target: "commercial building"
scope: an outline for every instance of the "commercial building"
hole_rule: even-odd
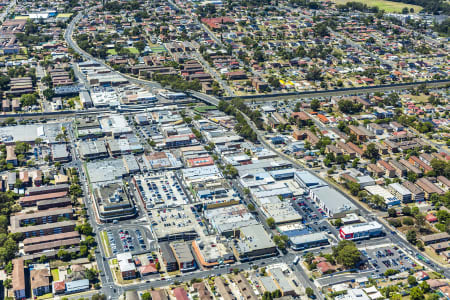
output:
[[[329,243],[327,236],[324,233],[320,232],[316,232],[318,233],[313,233],[309,234],[301,235],[294,236],[289,238],[289,241],[292,249],[297,251],[306,249],[328,245]]]
[[[309,190],[309,194],[312,200],[316,202],[321,209],[329,216],[333,218],[337,218],[342,217],[349,213],[356,211],[356,207],[351,203],[349,199],[334,189],[333,189],[328,186],[322,186],[322,187],[311,189]]]
[[[66,145],[67,144],[55,144],[51,145],[51,155],[52,161],[57,162],[67,162],[69,161],[71,157]]]
[[[303,188],[307,190],[322,187],[329,185],[328,184],[318,177],[314,175],[307,171],[297,171],[294,176],[295,181]]]
[[[106,146],[106,142],[99,140],[93,141],[89,140],[87,141],[81,141],[78,146],[80,155],[82,159],[94,159],[105,158],[109,156]]]
[[[256,200],[261,210],[266,218],[273,218],[276,224],[280,224],[291,223],[297,221],[301,221],[302,217],[297,210],[296,211],[291,202],[287,201],[283,201],[278,198],[280,197],[272,196],[271,197],[257,198]]]
[[[188,205],[187,207],[183,205],[175,208],[164,208],[153,210],[152,221],[152,229],[155,236],[159,242],[183,240],[184,241],[190,241],[198,237],[196,230],[197,223],[192,221],[195,217]]]
[[[103,184],[99,185],[95,188],[94,196],[97,209],[99,217],[101,220],[106,222],[115,220],[116,219],[123,219],[130,218],[136,215],[136,210],[135,205],[131,199],[126,188],[123,184],[119,183],[111,183],[107,184]]]
[[[121,274],[122,278],[125,280],[132,279],[136,278],[136,267],[133,261],[132,260],[132,255],[130,252],[127,252],[123,253],[117,254],[117,260]]]
[[[65,287],[66,293],[74,293],[84,291],[89,289],[90,288],[90,284],[88,279],[78,279],[80,280],[69,281],[65,282]]]
[[[266,257],[274,256],[278,254],[278,252],[274,243],[267,233],[262,225],[259,224],[257,225],[246,226],[239,229],[239,236],[235,240],[232,247],[234,254],[237,259],[241,261],[246,261]]]
[[[226,264],[234,262],[234,255],[224,244],[220,242],[216,236],[206,236],[204,237],[198,238],[192,242],[192,248],[200,264],[204,267],[212,267],[216,266],[220,264]]]
[[[272,268],[268,270],[268,274],[272,277],[278,290],[280,290],[282,296],[296,296],[296,293],[294,287],[290,284],[288,279],[285,275],[281,268]]]
[[[172,249],[169,244],[170,243],[164,242],[163,243],[159,243],[160,248],[160,252],[162,256],[162,259],[166,267],[167,272],[172,272],[178,270],[178,264],[177,259],[176,259]]]
[[[357,240],[370,238],[379,236],[383,234],[382,226],[380,223],[373,221],[373,222],[354,224],[341,227],[339,231],[341,238],[347,240]]]
[[[176,243],[171,243],[170,246],[174,254],[175,258],[177,261],[178,267],[181,272],[193,271],[197,268],[196,263],[189,246],[187,243],[183,242],[174,242]]]
[[[234,236],[235,232],[240,228],[246,226],[255,225],[260,224],[254,217],[247,209],[244,205],[240,204],[241,205],[236,205],[211,209],[209,209],[204,212],[204,216],[208,221],[215,229],[217,233],[223,236],[228,237]]]

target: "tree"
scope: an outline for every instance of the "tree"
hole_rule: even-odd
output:
[[[402,220],[402,223],[407,226],[411,226],[414,225],[414,220],[412,218],[408,217],[404,217]]]
[[[86,245],[80,245],[80,249],[78,253],[79,257],[86,257],[88,253],[88,249]]]
[[[62,249],[60,249],[57,253],[57,257],[63,261],[67,261],[70,260],[71,256],[69,252]]]
[[[85,242],[88,246],[92,246],[95,245],[96,241],[95,243],[95,238],[92,236],[88,236],[85,238]]]
[[[41,263],[42,264],[47,262],[48,261],[48,257],[47,259],[46,255],[42,255],[39,259],[39,263]]]
[[[8,289],[10,289],[12,286],[12,279],[8,278],[7,278],[3,281],[3,285]]]
[[[146,292],[142,294],[141,297],[142,300],[151,300],[152,298],[150,293],[148,292]]]
[[[75,184],[71,184],[69,188],[69,194],[73,196],[78,198],[79,197],[83,194],[83,192],[80,186],[81,185]]]
[[[439,300],[440,298],[439,294],[435,293],[431,293],[433,294],[428,295],[427,300]]]
[[[417,281],[415,277],[411,275],[409,277],[408,275],[407,281],[410,286],[414,286],[417,285]]]
[[[30,149],[30,145],[24,142],[16,142],[15,147],[15,153],[16,155],[23,154],[27,154]]]
[[[368,158],[371,159],[376,159],[380,156],[379,155],[378,149],[377,149],[375,144],[374,143],[370,143],[369,145],[368,143],[366,150],[365,150],[363,155]]]
[[[47,100],[52,100],[55,95],[55,93],[53,89],[51,88],[49,88],[43,91],[44,98],[45,96]]]
[[[97,280],[98,272],[98,271],[92,268],[90,269],[86,269],[86,278],[91,282],[93,282]]]
[[[91,300],[105,300],[107,299],[106,295],[102,294],[94,294],[91,298]]]
[[[422,300],[424,299],[424,295],[423,292],[420,287],[416,286],[416,287],[411,288],[410,293],[410,299],[413,300]]]
[[[406,235],[406,239],[412,244],[415,244],[417,242],[417,238],[416,231],[414,230],[409,230]]]
[[[158,272],[161,270],[161,265],[159,261],[157,263],[156,261],[155,267]]]
[[[313,99],[310,104],[310,106],[313,111],[317,111],[320,107],[320,101],[317,99]]]
[[[249,211],[255,211],[255,206],[251,203],[250,202],[247,206]]]
[[[88,236],[92,235],[93,231],[93,230],[92,226],[88,223],[83,223],[85,224],[79,225],[76,228],[76,229],[78,232],[87,236]]]
[[[393,218],[397,216],[397,214],[396,209],[392,208],[389,208],[387,212],[388,212],[389,217],[392,217]]]
[[[334,226],[339,228],[339,227],[343,226],[343,222],[341,218],[339,218],[334,221]]]
[[[314,295],[314,292],[312,288],[310,287],[306,287],[305,292],[308,297],[312,297],[310,296]]]
[[[402,208],[402,214],[406,216],[411,216],[411,208],[408,206],[406,206]]]
[[[37,104],[37,98],[35,94],[23,94],[20,99],[21,105],[24,106],[32,106]]]
[[[420,231],[425,224],[426,220],[426,219],[424,215],[420,213],[419,214],[415,216],[417,227],[418,225],[419,229]]]
[[[268,226],[272,229],[275,228],[275,222],[274,218],[270,217],[266,219],[266,222]]]
[[[400,272],[399,271],[394,269],[387,269],[384,274],[387,278],[388,277],[396,274]]]
[[[357,266],[357,265],[361,260],[361,254],[354,243],[350,241],[346,240],[341,240],[336,247],[333,247],[333,255],[336,259],[337,262],[343,265],[348,268],[353,268]]]

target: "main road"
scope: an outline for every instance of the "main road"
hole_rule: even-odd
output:
[[[385,221],[352,198],[350,198],[353,203],[358,209],[361,215],[368,220],[378,221],[384,228],[386,235],[392,242],[394,244],[406,250],[410,253],[414,254],[414,256],[420,255],[426,257],[430,260],[429,263],[421,262],[431,269],[435,271],[443,274],[446,278],[450,278],[450,269],[446,268],[441,268],[437,263],[433,263],[434,260],[429,257],[425,254],[419,251],[408,242],[407,242],[405,238],[386,225]],[[279,156],[289,161],[299,169],[303,169],[316,176],[320,177],[317,173],[303,166],[299,161],[281,152],[265,140],[264,136],[250,119],[248,116],[242,113],[247,122],[256,133],[258,139],[262,145],[271,150]],[[330,183],[330,186],[346,197],[348,197],[345,192]]]
[[[158,287],[167,285],[176,281],[183,282],[189,281],[194,278],[207,277],[213,275],[222,274],[230,271],[230,268],[235,268],[248,269],[252,266],[248,263],[237,264],[231,267],[226,267],[215,270],[208,270],[185,274],[180,277],[165,280],[161,280],[148,281],[136,284],[124,286],[119,286],[114,283],[112,279],[112,274],[108,265],[104,263],[103,258],[106,255],[104,249],[100,246],[101,253],[96,253],[96,257],[100,269],[105,276],[105,280],[102,279],[103,286],[102,291],[109,296],[118,297],[117,291],[126,290],[141,290],[148,289],[152,287]],[[104,67],[126,78],[131,82],[152,89],[162,87],[157,83],[135,78],[128,75],[117,72],[109,66],[102,60],[95,58],[80,48],[73,39],[73,31],[75,26],[79,21],[83,15],[80,11],[72,20],[68,26],[65,34],[65,38],[68,45],[87,60],[95,61]],[[299,168],[304,168],[298,161],[280,152],[267,142],[251,120],[244,115],[252,128],[257,132],[258,138],[263,145],[276,153],[280,156],[290,161]],[[385,225],[385,231],[392,242],[416,254],[419,252],[398,235],[393,232]],[[219,101],[217,98],[196,92],[192,92],[193,96],[214,105],[218,105]],[[304,287],[309,286],[317,291],[316,286],[306,279],[304,272],[298,266],[296,272]],[[360,210],[363,215],[369,219],[376,219],[372,213],[355,201],[355,204]],[[276,259],[278,261],[282,261],[289,263],[293,260],[292,253]],[[264,259],[253,263],[253,264],[262,266],[273,260],[271,259]],[[93,216],[91,210],[89,209],[91,224],[96,228],[95,216]],[[78,170],[82,173],[80,161],[75,157]],[[376,87],[381,91],[391,90],[391,87]],[[428,264],[429,267],[437,271],[441,271],[434,265]],[[450,277],[450,270],[443,270],[445,276]],[[330,95],[337,95],[341,92],[336,91],[329,91]],[[314,97],[315,93],[313,91],[308,97]],[[361,89],[361,93],[368,90]],[[101,241],[97,241],[99,245],[102,245]],[[322,92],[321,95],[329,95]],[[418,84],[411,84],[412,87]],[[348,95],[349,92],[345,91]],[[88,194],[88,191],[84,191]],[[355,93],[355,91],[350,92]]]

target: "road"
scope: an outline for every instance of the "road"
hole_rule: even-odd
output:
[[[411,253],[415,256],[419,254],[427,258],[432,262],[428,263],[424,263],[427,267],[437,272],[441,273],[448,278],[450,278],[450,269],[440,268],[437,265],[437,263],[433,263],[431,258],[419,251],[415,248],[407,241],[403,235],[399,235],[396,231],[387,226],[384,220],[370,211],[352,198],[347,196],[346,193],[339,189],[330,183],[330,187],[334,189],[346,197],[349,198],[358,209],[361,216],[370,221],[378,221],[384,227],[384,231],[386,235],[392,242],[394,244],[406,250]],[[258,139],[264,147],[276,153],[281,157],[291,162],[295,166],[300,169],[304,169],[309,172],[315,176],[320,177],[320,175],[313,171],[306,168],[300,163],[295,159],[281,152],[277,149],[271,144],[266,141],[263,134],[259,131],[255,124],[248,118],[248,116],[242,113],[242,114],[250,126],[257,134]]]
[[[77,170],[83,191],[83,200],[87,209],[87,216],[89,224],[91,225],[95,234],[97,249],[95,252],[95,256],[100,274],[100,279],[102,283],[101,292],[105,294],[108,298],[110,296],[115,299],[119,297],[120,293],[118,293],[119,287],[114,286],[113,275],[105,259],[107,255],[100,238],[99,232],[101,229],[96,221],[96,217],[94,212],[90,206],[92,202],[90,196],[87,177],[84,172],[80,158],[76,147],[71,147],[72,158],[71,162],[66,165],[68,167],[75,167]],[[76,139],[73,133],[72,123],[68,123],[66,127],[69,134],[69,140],[71,145],[75,145]]]
[[[96,258],[101,272],[102,290],[103,293],[115,299],[125,290],[145,290],[154,287],[158,287],[165,286],[176,281],[183,282],[189,281],[195,278],[205,278],[212,275],[228,273],[231,268],[249,269],[252,265],[249,263],[240,263],[236,264],[231,267],[225,267],[214,270],[200,270],[195,272],[184,274],[177,278],[161,279],[124,286],[116,285],[113,281],[113,276],[109,267],[103,259],[106,255],[105,250],[97,234],[98,251],[96,251]],[[73,38],[73,32],[75,24],[81,19],[83,13],[79,13],[72,21],[69,25],[66,31],[65,38],[69,46],[86,59],[95,61],[104,67],[127,78],[131,82],[152,89],[160,87],[159,84],[152,82],[135,78],[115,71],[101,60],[95,58],[78,47]],[[298,161],[280,152],[267,142],[248,117],[245,115],[250,126],[257,132],[258,138],[263,145],[289,161],[299,168],[304,168]],[[384,225],[387,236],[393,243],[405,249],[408,249],[414,253],[418,252],[412,247],[401,237],[390,232],[392,231]],[[304,271],[300,267],[296,267],[296,273],[304,286],[309,286],[315,290],[318,297],[323,299],[317,288],[309,279]],[[193,91],[193,96],[211,104],[217,105],[219,101],[217,98]],[[79,171],[80,177],[84,183],[87,180],[83,172],[79,158],[75,148],[73,151],[73,163]],[[96,233],[103,228],[94,220],[96,219],[92,209],[88,209],[89,221]],[[361,214],[369,220],[378,219],[370,212],[355,201],[355,205],[360,209]],[[290,253],[286,255],[274,259],[278,262],[281,261],[288,263],[292,262],[294,255]],[[262,266],[275,260],[272,258],[268,258],[253,262],[254,265]],[[84,195],[89,195],[88,186],[83,184]],[[382,87],[376,87],[382,90],[392,90],[392,87]],[[450,278],[450,270],[444,270],[444,275]],[[330,95],[337,95],[340,91],[329,91]],[[73,145],[74,141],[72,130],[69,130]],[[435,265],[427,265],[437,271],[439,271]],[[90,200],[85,196],[85,203],[89,203]],[[361,92],[367,92],[367,89],[361,89]],[[345,91],[346,95],[350,92]],[[351,93],[355,93],[354,89]]]
[[[107,68],[112,72],[126,78],[128,81],[137,85],[143,86],[152,90],[158,88],[162,88],[159,83],[145,80],[139,79],[133,77],[116,71],[102,60],[94,57],[79,47],[77,43],[73,39],[73,34],[75,25],[79,22],[84,14],[89,12],[97,8],[99,6],[95,6],[84,12],[79,12],[72,20],[67,27],[64,36],[66,42],[73,50],[79,54],[85,59],[89,61],[95,61],[103,67]]]
[[[10,12],[10,10],[15,8],[16,4],[16,1],[18,0],[12,0],[2,13],[1,12],[0,19],[0,23],[4,23],[3,22],[6,17]]]

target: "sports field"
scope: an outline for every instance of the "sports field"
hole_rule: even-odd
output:
[[[344,4],[348,2],[360,2],[366,4],[370,7],[376,6],[377,7],[381,10],[383,10],[387,12],[394,13],[394,12],[401,13],[402,9],[405,7],[409,8],[407,9],[413,8],[415,13],[416,13],[422,10],[421,6],[407,4],[399,2],[396,2],[384,0],[335,0],[333,1],[337,4]]]

